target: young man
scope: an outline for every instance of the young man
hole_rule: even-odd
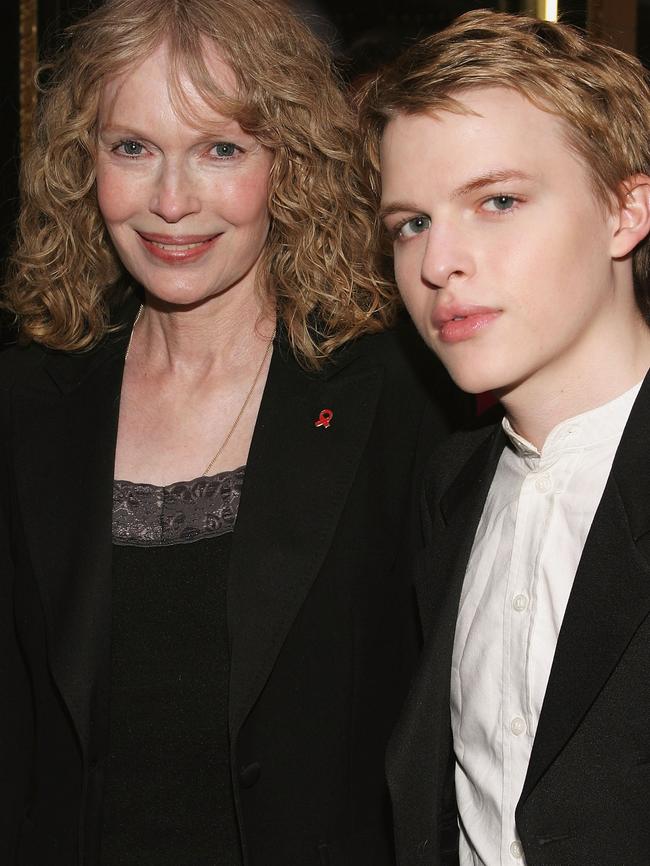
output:
[[[465,866],[648,866],[650,855],[650,381],[650,306],[648,233],[650,228],[650,91],[642,66],[628,55],[589,41],[567,26],[484,11],[465,14],[446,31],[416,45],[365,92],[362,116],[375,188],[381,168],[381,215],[393,248],[398,287],[421,334],[465,391],[495,391],[504,410],[503,422],[458,435],[437,455],[426,483],[425,544],[419,555],[417,583],[426,643],[421,666],[387,756],[400,866],[460,863]]]

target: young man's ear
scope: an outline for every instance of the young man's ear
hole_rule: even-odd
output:
[[[612,239],[611,254],[613,258],[622,258],[632,252],[635,248],[650,232],[650,176],[639,173],[627,179],[622,185],[622,200],[618,203],[614,211],[617,221]]]

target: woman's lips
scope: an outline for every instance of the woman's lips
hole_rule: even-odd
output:
[[[170,236],[138,233],[139,238],[147,251],[159,260],[169,263],[182,263],[194,260],[203,255],[214,243],[220,235],[206,236]]]
[[[437,314],[434,318],[434,323],[437,329],[441,341],[447,343],[461,342],[470,338],[493,322],[502,313],[499,309],[469,306],[465,307],[450,308]]]

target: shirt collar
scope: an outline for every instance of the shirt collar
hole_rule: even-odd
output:
[[[552,429],[547,438],[541,451],[514,430],[506,416],[502,421],[502,427],[516,453],[523,457],[531,458],[551,458],[571,450],[582,450],[592,446],[596,446],[613,438],[620,438],[642,383],[640,382],[627,391],[607,403],[561,422]]]

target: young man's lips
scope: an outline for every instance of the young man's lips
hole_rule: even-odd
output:
[[[493,322],[501,313],[500,309],[469,305],[467,306],[453,306],[437,312],[434,316],[434,324],[438,331],[439,336],[442,342],[449,343],[461,342],[470,338]]]
[[[208,250],[219,235],[193,235],[175,236],[137,232],[145,248],[153,255],[162,261],[178,263],[196,259]]]

